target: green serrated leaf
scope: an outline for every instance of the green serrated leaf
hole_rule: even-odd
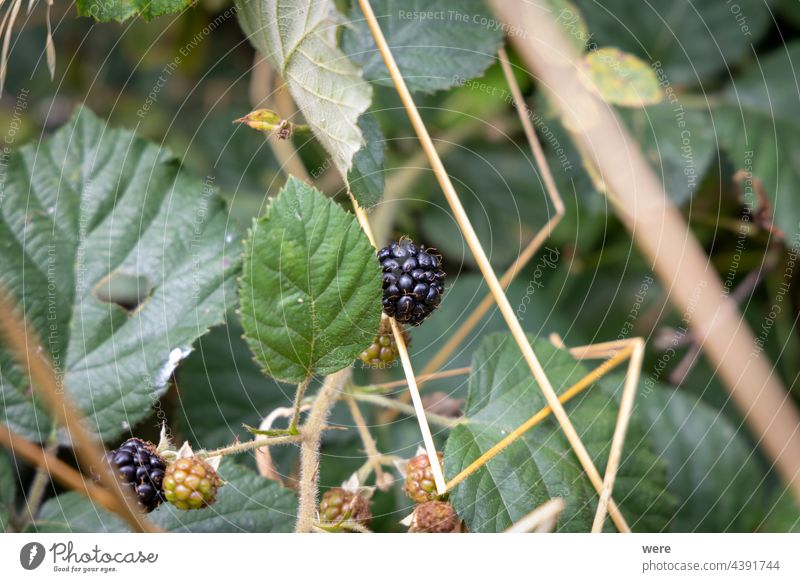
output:
[[[365,143],[357,123],[371,103],[371,86],[362,79],[360,70],[336,47],[337,12],[331,0],[235,0],[240,24],[255,48],[271,62],[286,83],[293,98],[317,138],[331,157],[342,176],[346,176],[352,165],[354,156]]]
[[[736,7],[747,19],[743,24],[732,9],[733,3],[717,0],[664,0],[656,2],[631,2],[627,0],[575,0],[589,25],[592,42],[600,46],[609,45],[639,56],[649,63],[657,63],[664,71],[669,83],[676,85],[699,85],[716,73],[729,70],[739,61],[752,55],[752,47],[767,30],[771,22],[769,6],[762,0],[737,0]]]
[[[180,12],[194,4],[195,0],[77,0],[78,15],[91,17],[98,21],[105,22],[112,21],[123,22],[132,17],[141,16],[148,21],[160,16]]]
[[[581,69],[582,73],[579,77],[582,83],[608,103],[628,107],[641,107],[658,103],[663,97],[655,72],[645,63],[635,56],[611,47],[603,47],[585,54],[581,60]]]
[[[479,76],[494,62],[502,40],[503,24],[494,18],[481,0],[373,0],[371,4],[398,65],[410,90],[429,93],[463,84],[467,80]],[[359,8],[355,5],[349,15],[350,22],[342,34],[342,50],[362,67],[366,78],[378,84],[392,86],[392,81]]]
[[[800,61],[800,42],[794,41],[763,56],[757,65],[731,83],[724,93],[722,103],[712,108],[716,135],[734,167],[750,173],[763,182],[767,195],[773,203],[773,221],[791,239],[800,234],[800,199],[797,195],[800,184],[800,166],[794,162],[800,154],[800,99],[794,77],[786,72],[794,69]],[[744,202],[755,209],[759,206],[752,183],[746,189]]]
[[[596,503],[596,495],[556,421],[551,416],[531,430],[458,486],[451,494],[453,506],[472,531],[502,531],[551,497],[562,497],[567,504],[558,524],[558,531],[589,531]],[[486,337],[474,355],[465,414],[470,421],[453,429],[446,446],[444,463],[446,474],[451,478],[489,448],[547,404],[511,335],[504,333]],[[624,514],[633,528],[640,531],[659,531],[666,527],[671,500],[665,493],[665,468],[647,446],[625,449],[614,492]],[[565,406],[596,466],[601,470],[605,465],[617,415],[617,407],[606,392],[598,388],[592,388]],[[556,349],[546,341],[531,342],[557,392],[565,390],[588,371],[565,351]],[[643,429],[634,421],[629,429],[632,434],[643,434]]]
[[[194,533],[285,533],[293,531],[297,504],[295,496],[291,491],[225,458],[220,466],[219,474],[226,482],[218,492],[216,504],[203,510],[181,511],[166,502],[149,515],[155,524],[169,532]],[[127,532],[129,528],[118,517],[91,503],[86,497],[75,492],[68,492],[48,500],[42,505],[38,518],[30,529],[39,532],[77,533],[112,532]]]
[[[757,447],[748,441],[744,427],[737,427],[722,413],[685,391],[642,384],[637,402],[637,414],[643,415],[651,425],[648,440],[667,467],[668,489],[680,501],[672,520],[671,529],[677,532],[752,532],[769,509],[764,494],[765,472],[759,465]]]
[[[248,344],[267,374],[279,380],[299,382],[313,375],[329,374],[348,366],[370,343],[379,325],[381,313],[381,273],[373,248],[355,218],[315,189],[291,176],[263,217],[256,222],[245,245],[244,271],[240,284],[241,318]]]
[[[26,318],[44,345],[65,388],[88,419],[87,427],[107,441],[121,434],[147,415],[166,388],[170,376],[180,361],[190,353],[193,341],[224,318],[226,298],[232,298],[238,262],[227,246],[235,237],[228,231],[224,205],[209,180],[204,183],[185,175],[169,152],[134,136],[132,132],[110,128],[88,110],[82,107],[65,127],[40,144],[26,146],[9,156],[0,224],[0,280],[24,309]],[[0,348],[0,419],[16,431],[35,440],[44,440],[50,434],[50,420],[33,396],[26,379],[8,350]]]
[[[368,208],[378,203],[383,195],[384,185],[385,142],[377,121],[369,114],[360,116],[358,124],[366,141],[365,145],[357,152],[353,160],[353,166],[348,173],[347,179],[351,192],[361,207]]]

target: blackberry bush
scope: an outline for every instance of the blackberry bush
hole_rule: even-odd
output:
[[[378,257],[383,273],[383,309],[386,314],[395,318],[397,322],[416,326],[421,324],[439,305],[444,291],[444,282],[446,275],[442,267],[442,257],[436,249],[417,246],[410,238],[403,238],[379,250]]]
[[[158,453],[154,444],[137,438],[131,438],[126,441],[118,448],[108,452],[106,457],[119,481],[133,490],[139,505],[144,512],[149,512],[155,509],[164,500],[162,485],[166,467],[165,461]]]

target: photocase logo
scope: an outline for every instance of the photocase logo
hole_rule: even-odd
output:
[[[20,562],[23,568],[27,570],[33,570],[40,566],[45,557],[45,549],[43,545],[37,542],[30,542],[23,546],[20,552]]]

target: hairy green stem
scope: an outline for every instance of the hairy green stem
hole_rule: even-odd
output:
[[[233,454],[237,454],[264,447],[274,445],[289,444],[299,442],[304,438],[301,434],[288,434],[284,436],[261,438],[255,438],[252,440],[223,447],[204,453],[205,458],[211,457],[222,456]]]
[[[301,412],[302,404],[306,392],[311,380],[310,376],[298,384],[294,401],[294,409],[292,418],[288,430],[290,434],[298,434],[298,430],[297,428]]]
[[[319,455],[322,431],[325,427],[326,420],[333,406],[341,395],[342,389],[349,380],[353,369],[349,367],[326,377],[316,397],[302,430],[302,435],[300,459],[299,506],[295,532],[305,533],[313,531],[315,518],[317,510]]]

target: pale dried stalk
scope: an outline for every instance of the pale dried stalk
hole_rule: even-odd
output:
[[[561,404],[553,387],[532,348],[504,292],[503,287],[495,274],[438,154],[388,45],[368,0],[359,0],[359,5],[413,126],[462,233],[474,257],[523,356],[570,444],[593,485],[599,493],[602,489],[602,479],[578,434]],[[610,513],[620,531],[630,529],[618,509]],[[437,457],[432,455],[431,462],[432,468],[441,470]],[[424,415],[420,415],[420,420],[424,419]]]
[[[417,376],[417,382],[421,385],[423,383],[431,380],[448,378],[471,373],[471,367],[467,366],[467,367],[456,368],[432,373],[431,374],[421,375]],[[372,387],[388,390],[395,388],[407,386],[407,380],[397,380],[383,383],[375,384]]]
[[[86,479],[76,470],[47,451],[12,431],[5,424],[0,424],[0,443],[8,449],[14,456],[18,456],[30,464],[37,467],[49,478],[51,477],[62,485],[86,496],[93,502],[111,512],[117,512],[117,503],[112,494]],[[30,507],[30,519],[35,519],[35,509]]]
[[[327,376],[317,394],[302,429],[302,436],[300,457],[299,505],[295,532],[306,533],[312,531],[318,506],[319,453],[321,444],[321,436],[328,416],[332,407],[340,396],[344,386],[349,380],[353,369],[348,367],[340,371]]]
[[[391,232],[397,209],[396,204],[406,197],[423,170],[427,170],[426,159],[424,152],[417,152],[400,167],[387,176],[385,182],[384,195],[380,202],[371,212],[371,222],[378,243],[382,245],[386,243]],[[443,134],[436,140],[439,145],[441,155],[445,155],[457,145],[462,143],[485,126],[484,121],[474,118],[468,118]]]
[[[630,359],[619,408],[615,430],[613,435],[602,488],[591,532],[599,534],[602,530],[618,469],[620,464],[626,433],[633,410],[634,397],[637,391],[641,370],[645,344],[643,338],[633,338],[621,341],[620,354],[630,350]]]
[[[382,319],[390,322],[391,327],[406,379],[425,447],[430,461],[435,483],[439,494],[445,494],[446,486],[442,469],[438,459],[432,435],[429,427],[414,373],[408,353],[405,338],[400,327],[393,318],[389,318],[383,313]],[[358,221],[373,246],[376,247],[376,240],[369,221],[366,211],[359,205],[352,192],[348,192]]]
[[[355,400],[392,410],[396,410],[402,413],[412,416],[416,416],[416,410],[413,406],[388,397],[376,394],[361,394],[355,393],[351,395]],[[456,418],[452,418],[426,411],[425,415],[429,423],[437,425],[446,428],[452,428],[466,421],[464,417]],[[404,386],[407,381],[403,381]]]
[[[152,532],[160,530],[140,512],[136,501],[130,493],[122,488],[105,461],[105,449],[83,427],[84,417],[60,387],[51,365],[39,352],[40,343],[34,334],[17,314],[13,302],[5,290],[0,287],[0,329],[8,347],[14,354],[22,369],[26,371],[31,380],[31,384],[47,405],[53,417],[61,426],[65,427],[75,444],[75,451],[83,466],[95,472],[111,494],[115,502],[113,510],[132,527],[135,532]]]
[[[381,490],[384,490],[386,479],[381,463],[382,455],[378,450],[375,441],[370,433],[365,420],[353,396],[349,394],[345,394],[345,400],[350,410],[353,419],[361,439],[370,464],[375,475],[375,481]]]
[[[553,498],[538,507],[504,531],[507,533],[548,533],[554,530],[560,515],[566,505],[563,499],[559,498]]]
[[[545,190],[554,208],[554,214],[538,232],[500,279],[500,284],[506,289],[517,274],[532,258],[550,236],[555,228],[564,216],[565,210],[563,202],[528,113],[529,109],[525,101],[518,83],[512,69],[505,49],[501,48],[498,54],[502,69],[527,140],[545,186]],[[471,313],[469,317],[456,331],[422,370],[423,375],[431,373],[443,367],[450,356],[470,334],[494,303],[493,297],[490,293]]]
[[[689,320],[691,328],[765,453],[794,493],[796,500],[800,497],[800,415],[765,354],[756,348],[753,335],[732,299],[725,294],[719,277],[680,213],[663,190],[660,181],[612,108],[585,88],[578,78],[578,56],[544,3],[492,0],[493,7],[502,20],[524,28],[529,34],[512,38],[520,53],[551,95],[554,105],[570,118],[573,139],[613,195],[609,197],[617,213],[654,269],[678,311]]]

